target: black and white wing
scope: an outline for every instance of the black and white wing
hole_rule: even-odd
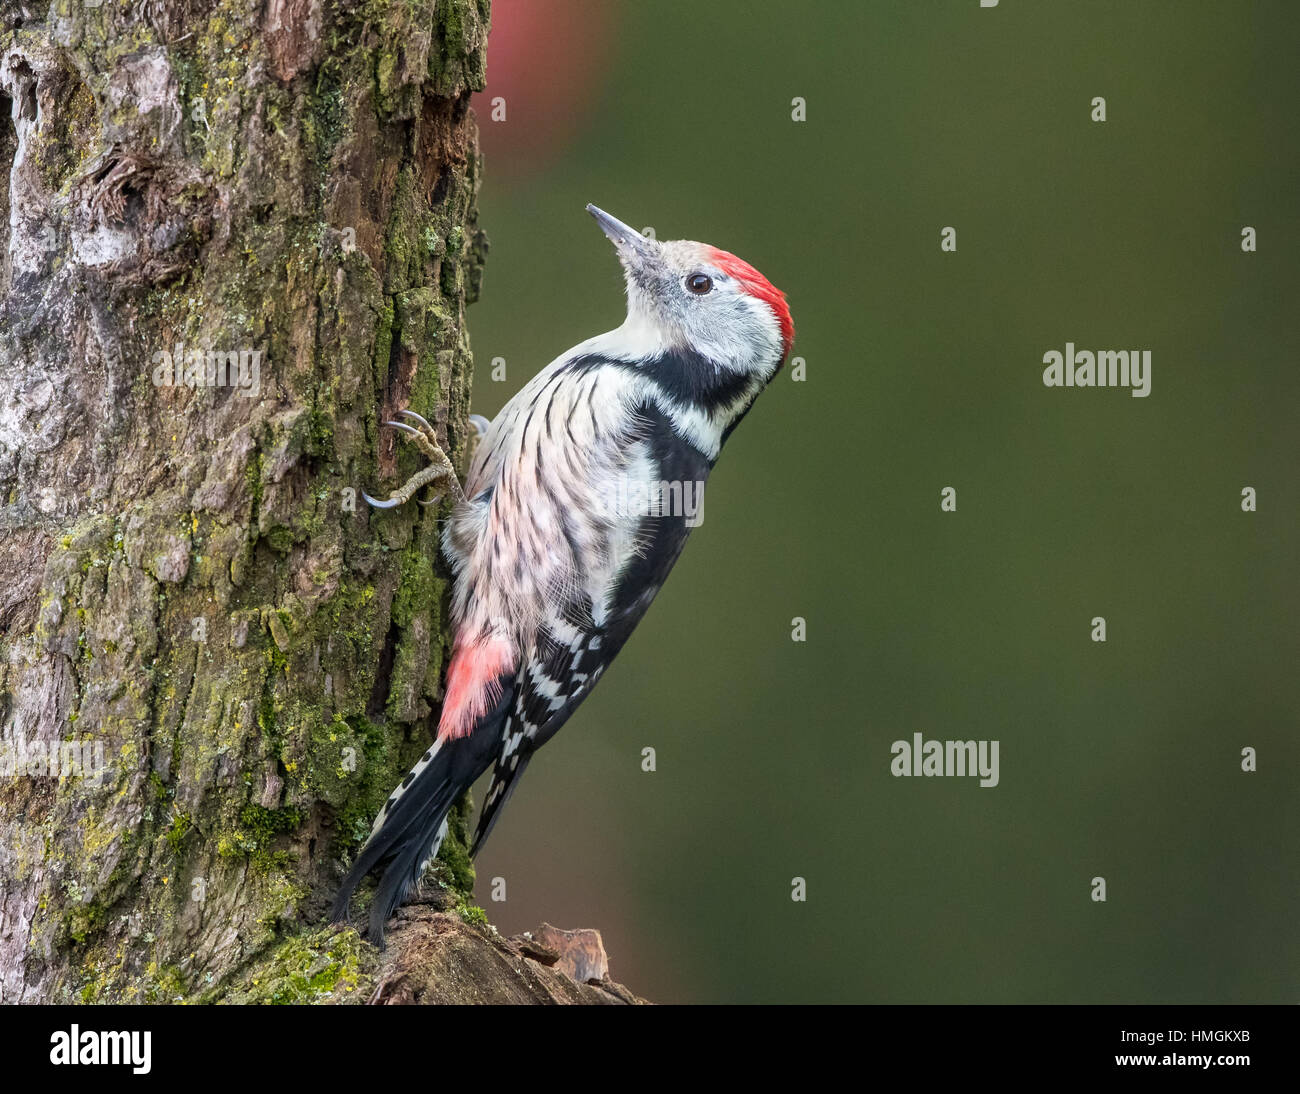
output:
[[[515,682],[514,706],[505,723],[491,783],[480,814],[471,853],[476,853],[488,836],[534,752],[559,731],[621,649],[645,613],[680,554],[692,527],[683,513],[670,512],[641,516],[637,535],[632,538],[606,609],[595,612],[589,596],[577,593],[539,637],[534,650],[521,666]],[[649,402],[638,409],[638,436],[648,447],[661,481],[698,484],[701,490],[713,462],[677,434],[657,405]]]

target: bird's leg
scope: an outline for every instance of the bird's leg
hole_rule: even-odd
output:
[[[432,504],[448,493],[458,502],[464,500],[464,494],[452,463],[438,444],[434,427],[414,411],[402,410],[397,412],[414,421],[416,426],[394,420],[384,423],[404,432],[430,461],[429,465],[419,471],[409,479],[387,501],[380,501],[363,492],[363,497],[373,507],[381,509],[393,508],[405,503],[426,485],[437,485],[441,487],[435,497],[420,504]]]

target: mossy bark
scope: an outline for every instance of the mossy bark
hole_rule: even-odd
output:
[[[393,486],[420,462],[379,423],[404,406],[427,416],[456,460],[465,445],[471,364],[463,309],[477,294],[486,244],[475,217],[480,162],[469,94],[484,82],[488,0],[196,0],[142,5],[56,0],[47,14],[22,0],[0,0],[0,522],[0,712],[11,770],[0,781],[0,1001],[152,1001],[246,997],[259,972],[314,954],[301,971],[308,987],[357,972],[355,937],[317,927],[341,871],[386,795],[431,738],[445,653],[446,574],[437,553],[438,506],[375,514],[359,495]],[[472,880],[462,844],[450,841],[445,879],[464,896]],[[223,383],[208,354],[243,353],[250,368]],[[54,742],[74,762],[54,773],[39,760]],[[191,373],[168,385],[167,354]]]

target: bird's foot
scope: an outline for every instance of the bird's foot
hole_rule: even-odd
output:
[[[437,491],[434,497],[419,502],[424,505],[430,505],[449,493],[458,500],[463,500],[463,493],[453,465],[438,443],[435,428],[421,416],[411,410],[399,410],[398,414],[410,419],[416,424],[389,420],[385,424],[402,431],[431,462],[412,476],[387,500],[378,500],[363,492],[363,497],[373,508],[390,509],[402,505],[425,486],[434,486]]]

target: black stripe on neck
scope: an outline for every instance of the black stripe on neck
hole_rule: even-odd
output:
[[[599,354],[586,354],[570,361],[566,368],[582,373],[599,366],[608,365],[633,372],[654,382],[666,396],[684,405],[694,407],[711,414],[722,408],[735,404],[748,392],[751,396],[746,405],[754,399],[763,386],[756,374],[720,368],[703,356],[690,350],[673,349],[647,359],[630,361],[607,357]]]
[[[721,408],[733,405],[756,386],[755,375],[721,368],[700,355],[687,350],[674,349],[638,366],[643,373],[649,377],[671,398],[683,404],[695,406],[711,414]]]

